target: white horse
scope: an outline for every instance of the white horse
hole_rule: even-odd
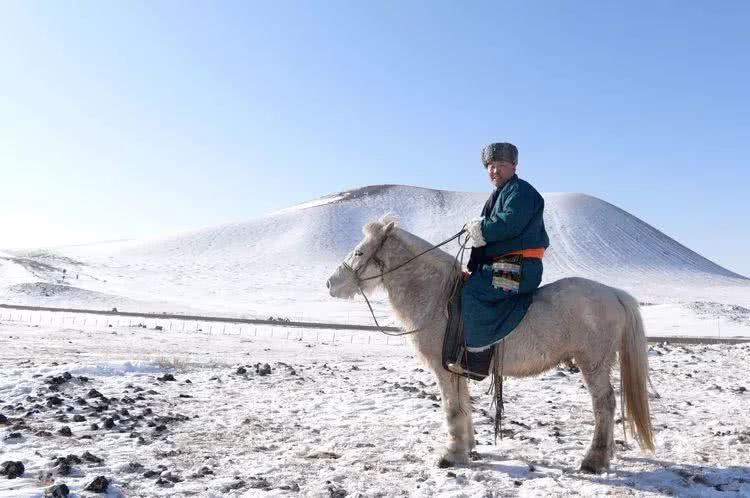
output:
[[[517,377],[536,375],[555,367],[561,362],[573,358],[579,367],[592,398],[595,424],[593,441],[581,465],[581,471],[598,473],[607,469],[614,450],[613,430],[616,401],[610,378],[611,368],[619,351],[620,374],[631,432],[636,434],[641,448],[654,449],[647,388],[648,378],[647,348],[638,302],[623,291],[584,278],[566,278],[539,288],[522,323],[506,338],[503,362],[503,375]],[[331,295],[340,298],[352,298],[360,289],[367,294],[379,286],[384,286],[393,311],[407,330],[419,329],[410,337],[421,359],[435,374],[442,396],[442,407],[446,416],[449,438],[447,447],[438,464],[444,466],[468,462],[469,454],[475,445],[470,408],[470,400],[465,380],[445,370],[442,365],[442,345],[447,323],[446,305],[453,284],[460,270],[453,257],[437,249],[427,253],[395,271],[381,277],[377,276],[431,247],[429,243],[406,231],[395,226],[395,221],[385,217],[379,221],[370,222],[363,228],[364,238],[326,282]]]

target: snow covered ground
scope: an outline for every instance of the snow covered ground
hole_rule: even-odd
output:
[[[420,368],[409,345],[352,344],[312,340],[312,334],[301,334],[300,339],[243,335],[210,335],[129,327],[90,329],[0,322],[0,414],[0,461],[22,461],[26,472],[17,479],[0,478],[0,497],[41,496],[46,487],[64,482],[76,497],[84,485],[101,475],[111,480],[108,496],[569,496],[750,496],[750,430],[748,365],[750,345],[706,346],[652,345],[649,356],[654,387],[662,397],[650,397],[657,444],[655,454],[643,453],[616,428],[618,452],[609,473],[595,477],[576,471],[593,433],[591,404],[579,374],[561,368],[536,378],[509,380],[506,385],[506,415],[503,440],[493,445],[487,384],[472,384],[473,410],[481,459],[461,468],[439,469],[435,463],[445,437],[438,390],[429,372]],[[67,425],[70,435],[59,433]]]
[[[298,329],[0,309],[0,462],[20,461],[26,471],[16,480],[0,476],[0,497],[41,496],[50,485],[64,483],[77,495],[98,475],[111,480],[108,496],[470,496],[750,496],[749,345],[684,346],[652,345],[650,355],[652,379],[661,396],[651,398],[658,448],[654,454],[643,454],[617,431],[618,454],[608,475],[583,475],[576,471],[593,434],[591,404],[579,374],[560,369],[534,379],[511,380],[506,384],[507,415],[503,440],[494,446],[486,383],[471,385],[480,459],[465,467],[439,470],[435,464],[445,437],[438,389],[402,338],[390,339],[372,333]],[[361,237],[361,226],[389,211],[400,215],[402,227],[434,243],[449,237],[480,210],[486,195],[396,186],[375,186],[327,196],[253,220],[145,241],[120,242],[65,248],[0,251],[0,303],[122,311],[183,313],[370,324],[364,302],[330,299],[323,282]],[[567,276],[584,276],[627,290],[641,301],[647,336],[750,337],[750,281],[700,256],[644,222],[599,199],[580,194],[546,194],[545,222],[553,244],[545,257],[545,283]],[[381,323],[395,325],[383,297],[372,301]]]

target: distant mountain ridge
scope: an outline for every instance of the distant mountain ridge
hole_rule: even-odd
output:
[[[65,248],[34,255],[39,261],[53,266],[65,256],[86,266],[77,270],[87,277],[70,284],[106,295],[126,296],[135,300],[210,309],[253,310],[318,303],[336,307],[325,290],[324,280],[362,237],[361,226],[389,212],[398,215],[401,227],[435,244],[458,231],[467,220],[477,216],[488,194],[446,191],[399,185],[375,185],[332,194],[245,222],[235,223],[150,240]],[[545,193],[545,223],[552,243],[545,256],[544,283],[568,276],[583,276],[626,289],[640,299],[651,302],[710,301],[750,305],[750,280],[706,259],[636,217],[607,202],[585,194]],[[445,249],[454,254],[458,246],[454,243]],[[13,251],[16,258],[24,255]]]

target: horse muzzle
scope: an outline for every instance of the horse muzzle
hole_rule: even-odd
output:
[[[358,291],[357,285],[352,274],[341,267],[340,267],[326,280],[326,286],[328,289],[331,296],[336,298],[349,299],[353,298]]]

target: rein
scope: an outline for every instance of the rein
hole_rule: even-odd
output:
[[[373,253],[367,261],[356,270],[347,263],[343,262],[343,266],[352,273],[356,281],[359,292],[363,296],[378,330],[385,335],[396,336],[400,336],[412,334],[422,330],[418,328],[410,331],[400,332],[388,332],[382,329],[378,322],[369,300],[361,287],[361,282],[382,277],[399,269],[423,255],[448,243],[456,239],[466,232],[466,228],[462,228],[458,233],[420,253],[404,262],[386,271],[382,270],[385,266],[384,262],[377,257],[377,254],[383,246],[388,236],[384,237],[379,246]],[[374,260],[381,269],[381,273],[373,276],[361,278],[358,273],[369,265],[370,260]],[[465,247],[465,243],[461,245],[459,240],[461,247],[458,254],[463,254]]]

